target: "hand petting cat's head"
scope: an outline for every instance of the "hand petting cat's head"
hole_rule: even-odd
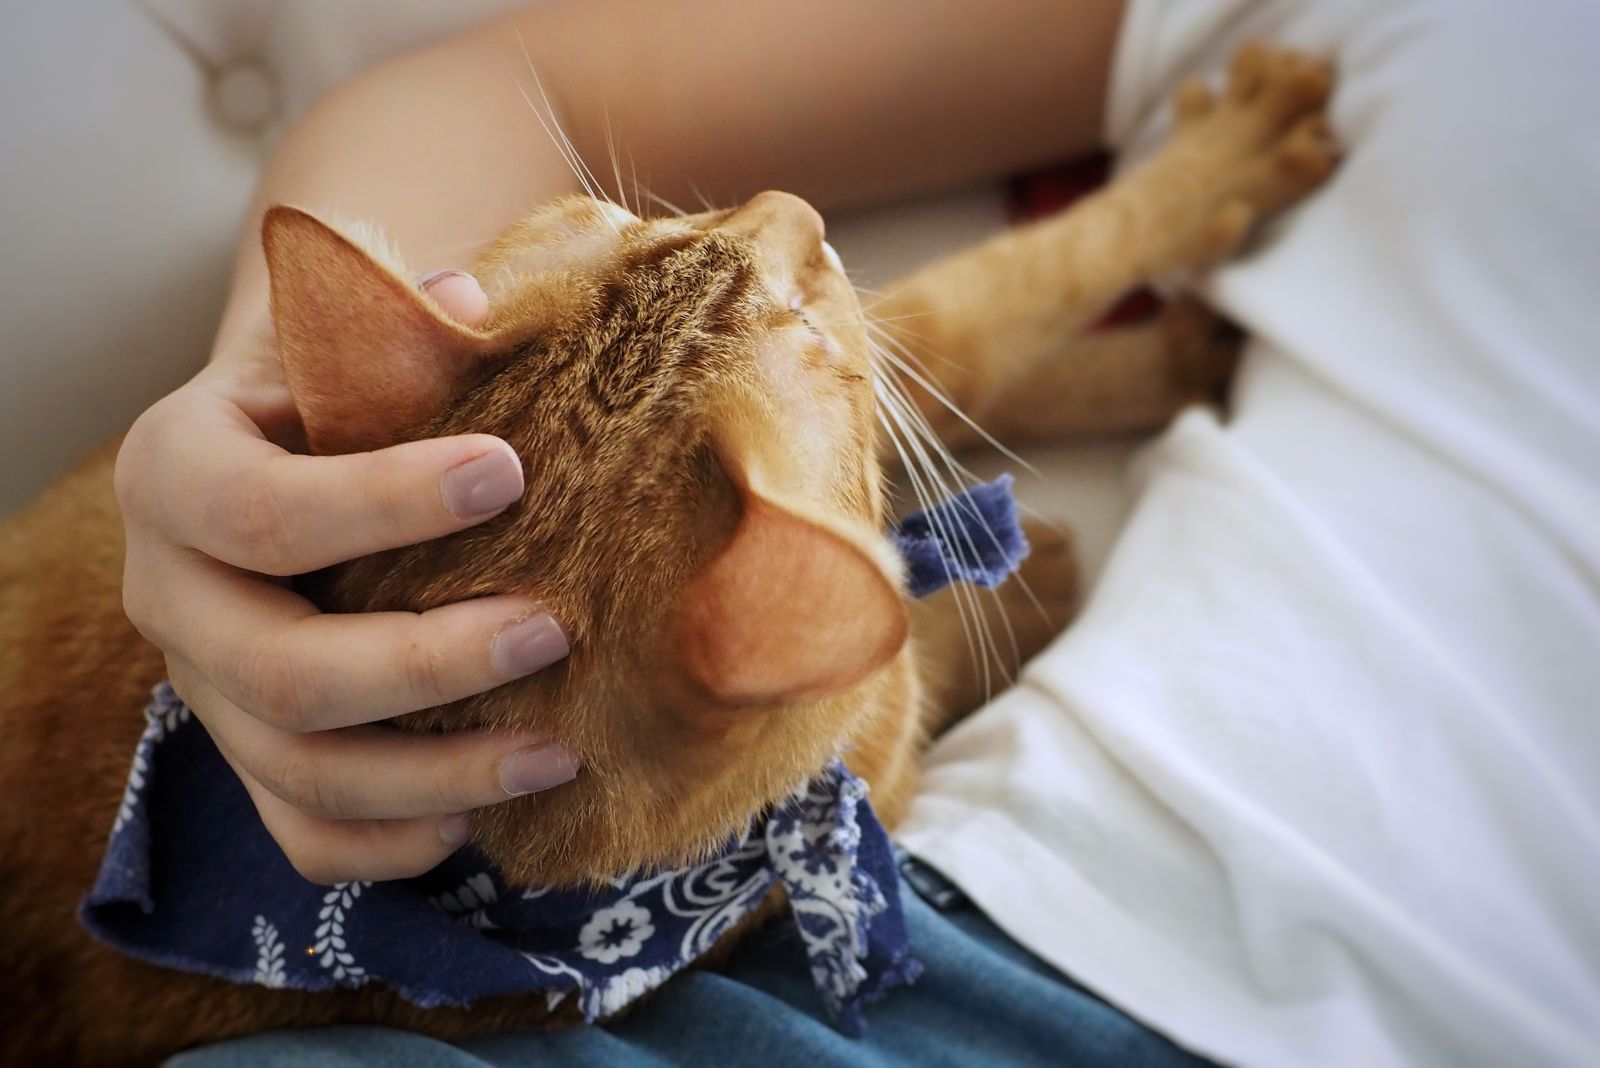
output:
[[[309,579],[305,587],[326,611],[420,610],[481,595],[515,593],[537,597],[568,630],[573,653],[560,665],[468,700],[401,718],[408,730],[501,729],[549,734],[583,761],[575,782],[473,814],[476,841],[513,882],[540,883],[604,878],[641,866],[679,863],[717,847],[752,815],[805,781],[843,744],[859,740],[881,688],[905,686],[907,617],[897,562],[884,540],[871,375],[862,312],[812,209],[794,196],[768,192],[731,211],[649,220],[587,197],[561,200],[513,225],[475,265],[492,307],[481,332],[453,324],[411,287],[390,253],[370,252],[299,210],[273,208],[263,224],[279,350],[313,452],[361,451],[419,438],[479,431],[505,438],[523,458],[528,491],[508,512],[454,536],[357,560]]]

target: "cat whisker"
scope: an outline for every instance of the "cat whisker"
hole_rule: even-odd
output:
[[[615,141],[609,117],[609,107],[602,102],[605,136],[607,149],[611,164],[618,198],[624,210],[635,215],[639,214],[628,204]]]
[[[716,206],[712,202],[699,188],[695,183],[691,182],[690,188],[705,212],[713,212],[717,210]]]
[[[586,193],[594,200],[615,205],[615,201],[606,195],[600,183],[562,127],[540,77],[519,26],[515,31],[518,42],[543,104],[543,111],[536,105],[518,78],[513,78],[514,83],[554,146],[561,155]],[[608,215],[606,219],[616,233],[620,234],[620,225]]]
[[[937,502],[920,474],[915,457],[907,451],[905,441],[906,431],[901,419],[900,401],[892,391],[892,380],[883,376],[875,367],[874,390],[878,403],[877,414],[888,438],[899,457],[918,507],[930,513],[930,520],[942,535],[947,533],[941,517],[931,511]],[[958,598],[958,616],[967,635],[969,650],[976,666],[976,652],[966,616],[965,603]],[[944,562],[947,579],[954,579],[948,563]]]
[[[556,149],[566,163],[576,179],[588,195],[597,200],[602,199],[586,177],[578,162],[568,155],[567,149],[540,113],[538,107],[520,83],[516,83],[517,88]],[[614,221],[610,224],[621,233]]]
[[[883,370],[882,364],[887,364],[890,371],[910,374],[944,406],[966,419],[951,399],[934,385],[924,364],[881,324],[887,320],[863,315],[863,322],[869,333],[868,343],[875,362],[875,369]],[[934,430],[925,415],[915,403],[898,378],[890,376],[886,381],[896,394],[902,410],[909,418],[912,426],[950,471],[956,482],[978,483],[979,479],[971,470],[959,463]],[[1020,462],[1031,472],[1037,474],[1033,468],[995,443],[1002,453]],[[1038,518],[1038,512],[1018,503],[1025,513]],[[905,361],[913,362],[922,374],[915,374]],[[886,349],[891,344],[898,350],[900,359]],[[967,419],[981,434],[981,429]]]
[[[636,162],[630,152],[629,161],[631,181],[636,201],[641,207],[648,201],[664,208],[674,217],[681,218],[689,214],[683,208],[661,196],[647,187],[640,181],[637,170]]]
[[[924,500],[934,496],[927,484],[935,485],[941,498],[952,496],[965,484],[976,484],[977,478],[956,462],[933,432],[893,373],[885,375],[880,364],[878,378],[883,387],[880,393],[886,414],[896,423],[910,450],[899,449],[908,475]],[[978,604],[978,588],[959,584],[955,592],[958,611],[963,618],[969,611],[976,622],[983,660],[979,667],[983,675],[986,698],[993,695],[993,684],[990,669],[990,654],[1009,684],[1013,679],[990,629],[988,619]],[[1012,651],[1011,664],[1020,665],[1021,655],[1014,630],[995,590],[984,590],[993,600]],[[944,525],[933,515],[932,519],[944,539],[954,544],[957,538],[975,556],[979,555],[971,533],[963,528]],[[951,473],[947,482],[930,455],[930,451],[939,458]],[[994,547],[999,548],[998,539],[985,521],[984,533]],[[1024,592],[1037,607],[1038,600],[1023,582]]]
[[[889,323],[901,323],[914,318],[926,317],[931,318],[939,313],[931,311],[893,316],[882,316],[874,313],[874,309],[889,299],[891,295],[852,283],[857,295],[862,317],[869,330],[876,328],[877,333],[887,342],[894,342],[905,357],[913,362],[925,375],[930,375],[925,365],[884,327]],[[926,335],[899,325],[894,333],[906,335],[926,342]],[[954,370],[965,371],[960,365],[949,359],[935,355],[938,362]],[[877,295],[879,299],[869,303],[859,300],[862,294]]]
[[[979,665],[986,699],[993,695],[992,665],[1004,669],[989,621],[979,602],[980,589],[961,581],[952,587],[963,613],[972,615],[978,640],[977,654],[981,659]],[[931,485],[925,495],[937,499],[949,498],[952,491],[939,474],[915,434],[906,432],[911,453],[920,469],[918,480]],[[970,534],[954,521],[935,521],[942,538],[953,545],[964,545],[968,552],[975,552]],[[985,591],[994,597],[993,591]]]
[[[964,485],[978,482],[972,473],[956,462],[921,416],[899,382],[892,377],[884,379],[897,420],[910,440],[912,452],[922,465],[922,478],[936,484],[942,496],[951,496]],[[976,605],[977,589],[968,589],[974,612],[982,623],[985,652],[992,652],[1008,684],[1014,681],[988,628],[988,622]],[[996,591],[985,590],[995,603],[1011,649],[1011,665],[1020,666],[1021,656],[1014,629]],[[979,553],[971,533],[963,525],[953,529],[968,551],[976,557]],[[1026,596],[1043,612],[1042,606],[1026,583],[1018,576],[1012,580],[1022,584]],[[996,550],[1000,547],[998,539],[991,528],[983,522],[984,535]],[[949,481],[941,474],[930,452],[940,460],[949,471]],[[986,663],[984,670],[986,696],[992,696],[991,681]]]
[[[878,324],[901,323],[914,318],[930,318],[943,314],[943,310],[932,310],[895,316],[876,315],[874,310],[897,294],[874,291],[857,286],[857,292],[878,293],[878,299],[862,307],[871,321]],[[904,343],[892,334],[885,333],[886,340],[894,342],[905,358],[909,360],[925,375],[931,374],[922,360],[905,348]],[[967,370],[954,361],[934,353],[931,357],[944,366],[958,370]],[[924,334],[899,326],[894,333],[909,336],[916,339],[926,340]]]
[[[880,327],[873,327],[869,319],[869,328],[885,346],[881,348],[882,356],[901,373],[907,376],[989,445],[1008,459],[1035,475],[1039,474],[1036,468],[996,439],[968,415],[945,394],[925,371],[919,371],[909,362],[915,359],[891,333]],[[904,354],[903,358],[888,347],[889,344]]]
[[[910,349],[901,335],[920,340],[926,341],[925,335],[898,325],[892,332],[885,324],[902,321],[910,316],[890,317],[872,316],[871,320],[878,335],[886,344],[892,345],[899,356],[921,375],[931,380],[935,377],[923,359]],[[970,369],[933,352],[932,357],[944,366],[965,374],[971,374]],[[933,312],[918,314],[933,315]]]
[[[981,481],[972,471],[958,461],[942,443],[922,413],[911,405],[912,427],[921,434],[950,473],[951,479],[958,484],[963,482],[974,483]],[[1018,573],[1009,580],[1019,588],[1043,621],[1050,622],[1050,615],[1024,576]],[[1059,525],[1044,519],[1036,510],[1018,501],[1017,508],[1025,515],[1046,523],[1055,529],[1059,529]],[[992,547],[999,549],[999,540],[986,522],[982,528]],[[906,403],[912,404],[907,396]]]
[[[919,318],[932,318],[936,313],[929,311],[927,312],[917,312],[894,316],[873,316],[872,321],[878,324],[897,323]]]
[[[927,513],[943,535],[944,529],[936,513],[932,511],[935,503],[917,473],[915,463],[902,444],[894,419],[896,407],[892,398],[875,388],[878,402],[877,408],[880,421],[891,444],[900,458],[902,469],[906,471],[918,507]],[[980,657],[972,623],[968,619],[967,602],[961,598],[959,584],[953,582],[953,574],[947,561],[944,566],[947,579],[952,580],[952,595],[956,597],[957,619],[961,626],[971,660],[976,670],[987,663],[986,657]],[[874,387],[879,386],[883,380],[875,376]]]
[[[863,303],[863,310],[869,313],[877,307],[897,296],[899,291],[886,291],[860,285],[854,285],[858,294],[865,294],[874,299]]]
[[[909,417],[912,428],[926,441],[934,453],[949,471],[952,479],[958,485],[963,483],[974,484],[981,481],[976,474],[959,462],[940,439],[924,415],[911,399],[903,384],[894,379],[891,383],[900,393],[902,404]],[[1050,622],[1049,614],[1030,586],[1020,574],[1010,580],[1018,585],[1043,620]],[[1018,502],[1018,508],[1023,513],[1059,531],[1060,525],[1044,517],[1038,511]],[[999,548],[998,541],[991,529],[985,523],[985,531],[994,547]]]
[[[636,196],[640,196],[647,200],[664,208],[677,217],[683,217],[690,213],[671,201],[640,185],[635,177],[635,188]]]

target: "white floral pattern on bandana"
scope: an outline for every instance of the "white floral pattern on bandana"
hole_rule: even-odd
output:
[[[844,1031],[860,1033],[862,1005],[920,972],[907,944],[891,845],[866,800],[866,786],[835,759],[805,788],[732,841],[719,856],[694,867],[614,880],[600,890],[508,889],[482,855],[468,848],[422,878],[393,882],[313,886],[293,871],[261,826],[248,800],[202,728],[165,683],[155,693],[129,792],[97,884],[79,912],[88,929],[116,948],[154,963],[277,988],[320,990],[382,982],[418,1005],[467,1004],[483,996],[543,992],[552,1007],[572,998],[586,1020],[608,1017],[690,965],[763,902],[774,885],[783,886],[822,1003]]]
[[[579,951],[585,957],[606,964],[613,964],[623,958],[637,956],[656,930],[651,921],[651,914],[630,900],[625,899],[616,904],[597,910],[579,932]]]

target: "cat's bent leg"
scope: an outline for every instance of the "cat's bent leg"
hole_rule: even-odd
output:
[[[915,383],[907,384],[940,441],[954,453],[980,443],[979,427],[1010,445],[1075,436],[1098,436],[1142,432],[1165,424],[1182,408],[1195,402],[1220,402],[1238,359],[1242,338],[1240,331],[1192,296],[1175,298],[1152,321],[1085,332],[1056,358],[1042,361],[1013,380],[995,385],[983,395],[969,395],[961,408],[966,420]],[[946,369],[945,384],[953,386],[963,369]]]
[[[1031,549],[1018,574],[994,591],[967,586],[952,586],[915,604],[912,617],[913,641],[923,681],[922,727],[931,736],[973,711],[1014,681],[1022,665],[1045,647],[1067,625],[1076,612],[1080,595],[1078,570],[1070,534],[1057,526],[1031,521],[1023,525]]]
[[[876,309],[891,346],[919,360],[963,410],[991,410],[987,429],[1001,439],[1011,436],[1007,409],[995,399],[1024,389],[1042,365],[1050,364],[1051,394],[1036,403],[1062,400],[1051,427],[1030,415],[1028,433],[1056,436],[1150,427],[1171,414],[1172,404],[1150,404],[1148,396],[1172,396],[1160,381],[1171,369],[1150,346],[1130,345],[1136,366],[1108,373],[1109,348],[1082,340],[1085,329],[1126,293],[1150,282],[1217,263],[1238,248],[1254,224],[1300,199],[1329,175],[1337,158],[1323,113],[1332,78],[1321,63],[1293,52],[1275,52],[1258,45],[1241,49],[1221,94],[1194,83],[1178,94],[1180,121],[1170,142],[1151,160],[1060,215],[1013,231],[934,264],[904,281]],[[925,414],[948,425],[931,397],[918,390]],[[1093,403],[1068,404],[1063,398],[1076,394],[1095,398]]]

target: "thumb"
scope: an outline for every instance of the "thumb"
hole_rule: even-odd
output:
[[[419,278],[416,283],[417,287],[434,301],[444,313],[463,325],[474,328],[481,326],[489,315],[489,300],[481,285],[473,275],[459,270],[450,269],[432,272]]]

